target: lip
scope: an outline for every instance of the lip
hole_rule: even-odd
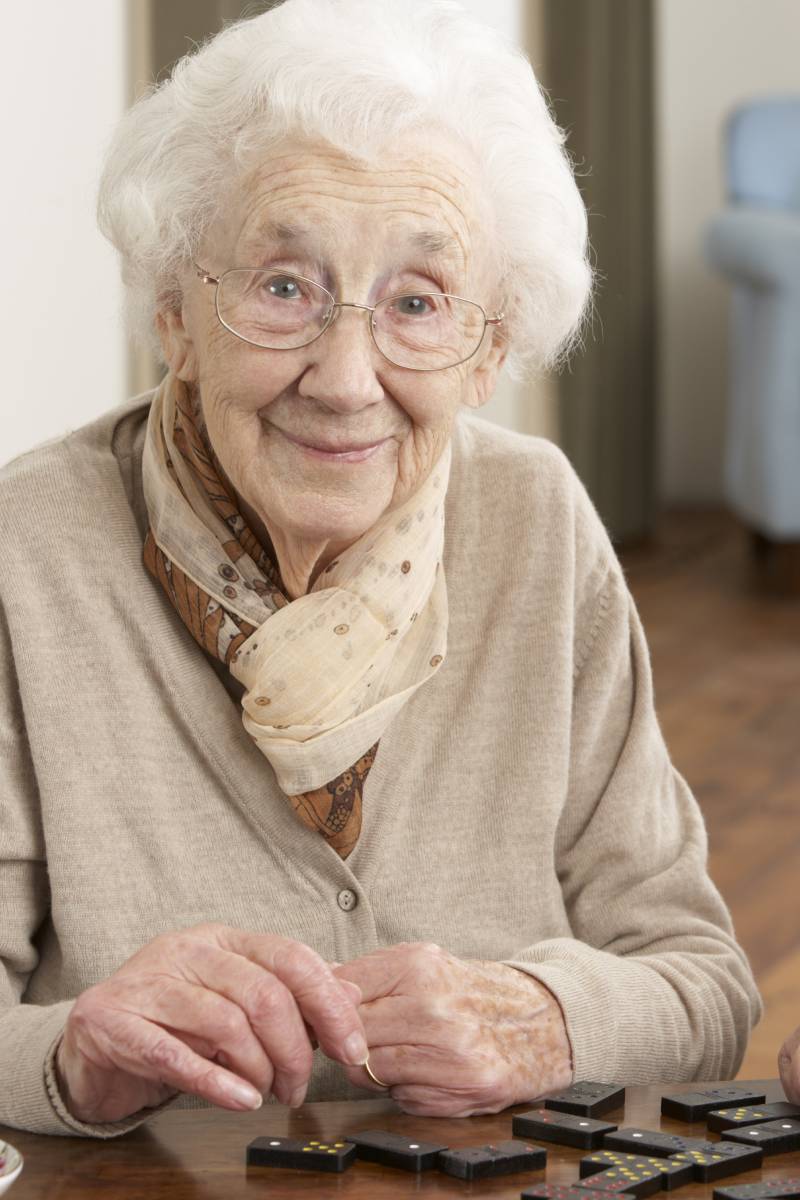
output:
[[[390,439],[386,438],[366,444],[348,444],[341,446],[331,446],[307,443],[289,434],[283,430],[278,430],[284,438],[310,456],[320,461],[326,461],[334,463],[361,462],[365,461],[375,454],[378,449]]]

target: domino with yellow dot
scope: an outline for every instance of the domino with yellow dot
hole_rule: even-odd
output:
[[[672,1158],[661,1158],[624,1153],[612,1150],[601,1150],[580,1160],[580,1180],[589,1179],[587,1186],[593,1189],[627,1191],[639,1196],[647,1196],[658,1190],[672,1190],[692,1181],[694,1173],[692,1163],[676,1161]]]
[[[327,1142],[317,1139],[309,1140],[267,1136],[254,1139],[247,1147],[246,1160],[247,1166],[267,1166],[340,1173],[350,1167],[356,1158],[356,1147],[351,1143],[341,1140]]]

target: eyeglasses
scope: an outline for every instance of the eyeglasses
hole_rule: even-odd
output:
[[[283,271],[260,269],[229,269],[217,278],[195,263],[196,272],[203,283],[215,286],[216,315],[224,327],[246,343],[273,350],[293,350],[309,345],[324,334],[343,307],[359,309],[370,315],[369,326],[373,342],[379,351],[390,363],[416,371],[434,371],[454,367],[468,360],[479,350],[487,325],[499,326],[505,318],[503,312],[489,317],[481,305],[457,296],[441,293],[411,293],[386,297],[374,306],[338,301],[326,288],[308,278]]]

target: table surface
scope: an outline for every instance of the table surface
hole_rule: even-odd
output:
[[[456,1147],[483,1144],[511,1138],[511,1115],[534,1106],[521,1105],[497,1115],[450,1120],[406,1116],[389,1100],[313,1103],[293,1111],[272,1104],[256,1113],[236,1114],[216,1109],[163,1112],[133,1133],[109,1141],[39,1136],[0,1127],[0,1140],[8,1140],[26,1156],[23,1173],[8,1194],[11,1200],[70,1200],[100,1195],[115,1200],[253,1200],[267,1194],[272,1200],[315,1196],[367,1200],[409,1196],[518,1198],[524,1186],[543,1181],[565,1183],[577,1180],[579,1159],[588,1151],[548,1144],[547,1172],[527,1172],[469,1183],[430,1170],[418,1175],[359,1161],[341,1175],[272,1168],[245,1168],[245,1147],[256,1136],[270,1135],[335,1140],[368,1128],[381,1128]],[[707,1136],[705,1123],[688,1124],[660,1116],[661,1093],[698,1090],[717,1084],[672,1085],[627,1088],[624,1120],[620,1109],[601,1118],[617,1124],[657,1129],[699,1137]],[[768,1157],[763,1168],[726,1179],[724,1183],[745,1183],[800,1174],[800,1153]],[[680,1189],[679,1200],[710,1200],[714,1184],[692,1184]],[[758,1081],[768,1101],[784,1099],[778,1081]],[[748,1082],[736,1081],[735,1086],[751,1086]]]

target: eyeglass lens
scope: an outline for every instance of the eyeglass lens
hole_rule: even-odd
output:
[[[315,340],[330,322],[332,305],[330,293],[312,281],[286,273],[233,269],[223,275],[217,287],[217,308],[220,319],[230,330],[247,341],[266,348],[279,349],[298,348]],[[485,328],[485,314],[478,304],[445,294],[421,293],[387,298],[377,304],[371,318],[372,335],[378,348],[392,363],[417,369],[434,370],[457,364],[470,357],[480,345]]]

